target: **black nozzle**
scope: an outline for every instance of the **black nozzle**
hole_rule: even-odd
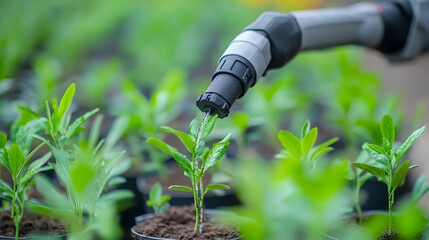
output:
[[[256,80],[256,72],[251,64],[247,60],[240,56],[234,55],[227,55],[222,58],[213,76],[212,82],[207,91],[198,98],[196,104],[199,109],[204,112],[210,111],[211,114],[218,114],[219,119],[227,116],[233,103],[247,92],[248,88],[254,84]]]

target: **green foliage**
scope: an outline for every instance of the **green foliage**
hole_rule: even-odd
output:
[[[149,194],[149,200],[146,202],[147,206],[152,207],[156,216],[160,216],[162,213],[164,211],[170,206],[169,201],[172,197],[168,195],[163,195],[161,186],[159,183],[155,183],[152,187]]]
[[[281,131],[278,133],[278,137],[282,145],[286,150],[284,150],[276,156],[279,158],[300,160],[304,164],[310,167],[315,167],[316,162],[315,160],[321,157],[327,153],[333,150],[333,148],[329,146],[339,140],[337,138],[333,138],[317,146],[313,146],[315,145],[318,133],[318,128],[310,128],[310,122],[308,121],[303,125],[300,138],[297,137],[292,133],[288,131]]]
[[[191,180],[192,187],[177,185],[170,186],[170,189],[184,191],[192,193],[194,196],[194,203],[196,210],[195,232],[202,232],[201,225],[203,218],[203,208],[204,196],[208,191],[216,189],[229,189],[228,186],[221,184],[214,184],[208,185],[204,190],[203,180],[203,176],[208,169],[220,163],[221,160],[226,151],[231,135],[229,134],[222,140],[216,143],[210,148],[205,146],[205,139],[212,131],[218,115],[206,116],[203,122],[196,119],[192,120],[190,124],[190,134],[185,133],[168,127],[163,127],[164,130],[177,136],[187,148],[193,159],[189,161],[188,157],[177,151],[177,149],[158,139],[150,138],[146,141],[157,147],[175,159],[177,164],[184,172],[185,176]]]
[[[106,239],[117,239],[120,235],[121,231],[117,224],[115,209],[117,204],[127,198],[132,197],[132,193],[127,190],[110,191],[117,185],[126,181],[119,175],[125,172],[130,166],[129,160],[123,157],[124,151],[115,150],[115,145],[124,132],[128,124],[128,118],[119,118],[115,120],[107,136],[103,139],[99,139],[102,120],[102,115],[96,117],[89,133],[83,132],[82,124],[98,110],[96,109],[77,118],[71,123],[70,109],[75,92],[73,83],[64,94],[58,106],[54,101],[52,115],[47,105],[47,118],[41,117],[36,119],[47,135],[38,134],[37,138],[43,140],[49,147],[55,159],[54,169],[62,187],[66,193],[59,192],[50,181],[40,175],[36,179],[36,187],[46,200],[42,203],[32,202],[30,206],[32,210],[39,213],[51,215],[65,222],[72,239],[93,239],[96,235]],[[19,130],[16,138],[19,139]],[[79,138],[76,138],[79,131]]]
[[[393,146],[395,138],[395,127],[392,119],[389,115],[385,115],[382,120],[380,125],[380,129],[383,139],[383,145],[381,146],[370,144],[365,144],[363,148],[374,162],[372,163],[351,163],[356,167],[364,171],[369,173],[386,184],[388,189],[389,219],[389,233],[392,233],[392,206],[394,202],[394,195],[395,191],[402,183],[404,181],[409,169],[416,167],[417,166],[410,166],[410,161],[401,159],[412,144],[424,131],[426,127],[423,127],[413,132],[401,146],[395,150]]]
[[[33,177],[40,172],[51,169],[51,166],[46,165],[51,156],[51,153],[47,153],[43,156],[33,161],[33,157],[40,148],[46,144],[46,142],[39,143],[31,152],[27,150],[33,141],[34,137],[33,134],[41,129],[32,123],[38,120],[33,120],[24,125],[20,126],[17,131],[17,141],[7,145],[7,137],[5,133],[0,133],[0,167],[3,165],[9,172],[12,176],[13,182],[12,186],[0,179],[0,198],[8,202],[10,206],[11,218],[15,224],[16,240],[19,236],[19,228],[24,212],[24,208],[28,201],[27,191],[32,184]]]
[[[183,71],[177,69],[169,71],[150,97],[146,97],[132,81],[125,81],[122,86],[122,92],[126,98],[128,104],[124,107],[121,103],[119,113],[130,117],[130,124],[127,130],[129,137],[131,146],[134,154],[142,158],[148,151],[150,155],[149,162],[144,165],[144,171],[150,171],[157,170],[163,178],[166,173],[164,167],[164,162],[167,158],[161,154],[158,150],[147,147],[140,142],[150,137],[158,137],[162,138],[164,132],[160,130],[160,126],[167,124],[176,118],[179,113],[180,108],[178,106],[185,95],[185,75]]]
[[[361,168],[355,167],[349,171],[348,179],[354,181],[354,186],[355,194],[354,198],[355,206],[358,216],[359,220],[357,222],[362,223],[363,218],[361,206],[360,201],[360,190],[363,184],[373,176],[368,172],[363,171]],[[363,166],[369,166],[367,165],[361,165],[363,164],[367,164],[370,159],[366,151],[362,150],[359,155],[354,162],[354,164],[355,164]]]
[[[415,206],[416,206],[422,197],[428,192],[429,192],[429,186],[426,186],[426,177],[425,175],[421,175],[416,181],[413,187],[412,194],[412,205]]]

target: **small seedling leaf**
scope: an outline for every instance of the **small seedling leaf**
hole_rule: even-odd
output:
[[[382,135],[382,137],[386,139],[390,144],[391,145],[393,144],[395,137],[395,129],[394,125],[393,120],[389,115],[385,115],[382,120],[380,127]]]
[[[154,138],[148,138],[147,141],[147,143],[151,144],[157,147],[161,150],[163,151],[172,157],[173,157],[173,152],[178,152],[176,151],[178,150],[173,147],[158,139]]]
[[[195,119],[192,120],[190,124],[190,132],[191,136],[195,138],[196,139],[201,123],[201,121],[195,118]]]
[[[193,190],[190,187],[181,185],[173,185],[169,187],[169,189],[174,190],[182,191],[191,192],[189,193],[193,194]]]
[[[0,148],[3,148],[1,149],[5,148],[7,141],[7,135],[1,132],[0,133]]]
[[[86,120],[99,111],[99,109],[97,108],[93,110],[84,114],[84,115],[75,120],[69,127],[65,135],[66,138],[69,138],[75,134],[75,133]]]
[[[25,160],[24,154],[23,153],[21,149],[16,143],[10,145],[8,153],[9,153],[9,157],[12,173],[12,174],[15,178],[19,170],[22,166]]]
[[[388,158],[383,154],[381,154],[375,151],[371,148],[367,146],[369,144],[365,144],[363,147],[363,149],[367,152],[370,157],[370,158],[379,163],[383,165],[384,166],[388,166],[388,162],[389,162]]]
[[[397,159],[400,159],[405,153],[417,138],[418,137],[425,131],[426,126],[421,127],[423,128],[418,129],[412,133],[402,145],[397,149],[396,154]]]
[[[169,195],[163,195],[160,199],[160,203],[162,203],[167,202],[171,200],[171,196]]]
[[[381,147],[377,145],[373,144],[366,144],[367,147],[371,149],[377,153],[382,154],[384,154],[384,149]]]
[[[190,163],[186,157],[186,156],[176,151],[174,152],[173,153],[173,157],[176,161],[176,162],[182,170],[190,175],[192,175],[192,167]]]
[[[317,147],[315,151],[314,149],[313,155],[312,153],[311,159],[316,159],[320,157],[330,151],[334,149],[331,147],[327,147],[334,143],[338,141],[340,139],[336,138],[333,138],[329,140],[323,143],[318,146]],[[330,150],[325,150],[328,149]]]
[[[290,132],[288,131],[280,131],[278,135],[278,137],[280,141],[284,148],[288,150],[295,158],[299,159],[301,155],[301,143],[299,139]]]
[[[211,133],[213,129],[215,124],[218,117],[218,115],[216,114],[214,115],[210,115],[205,123],[201,132],[200,140],[202,140],[206,138]]]
[[[227,190],[231,188],[230,187],[226,185],[222,184],[209,184],[206,188],[205,193],[204,191],[204,195],[208,192],[215,189],[223,189]]]
[[[213,146],[205,159],[203,157],[203,171],[207,171],[210,167],[215,166],[220,160],[225,153],[230,140],[231,134],[228,134],[223,140],[213,145]]]
[[[60,103],[58,110],[58,116],[57,121],[61,121],[64,115],[69,108],[72,102],[73,98],[75,94],[75,84],[73,83],[68,87],[61,100]]]
[[[376,177],[385,180],[385,171],[382,169],[371,165],[360,163],[353,163],[351,164],[358,168],[359,168],[366,172],[367,172]]]
[[[305,135],[301,143],[302,155],[306,156],[314,145],[316,141],[318,133],[318,129],[317,128],[313,128]]]
[[[162,196],[162,189],[161,185],[157,182],[152,186],[149,194],[149,198],[152,202],[157,203],[159,202]]]
[[[164,126],[160,128],[162,129],[177,136],[182,142],[186,147],[188,151],[192,154],[194,154],[195,148],[195,143],[193,139],[188,135],[185,133],[181,131],[176,130],[172,128]]]
[[[396,170],[393,177],[392,188],[395,189],[400,186],[405,179],[406,176],[408,172],[409,168],[410,161],[408,160],[407,160],[403,162]]]
[[[12,188],[4,181],[0,179],[0,192],[6,192],[13,195],[14,194]]]
[[[29,180],[35,176],[38,171],[40,171],[41,167],[49,160],[52,154],[50,152],[41,157],[40,159],[36,160],[30,164],[29,169],[25,174],[23,178],[19,181],[19,186],[24,186]]]
[[[301,135],[301,139],[305,139],[304,138],[310,130],[310,123],[308,119],[304,124],[302,128]]]

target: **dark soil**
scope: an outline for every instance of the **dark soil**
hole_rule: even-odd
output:
[[[401,239],[398,233],[392,232],[394,233],[390,234],[386,231],[379,237],[379,240],[397,240]]]
[[[221,238],[222,239],[234,239],[240,237],[235,228],[218,222],[211,221],[209,220],[203,223],[203,230],[201,234],[194,233],[195,213],[195,208],[190,206],[184,207],[171,207],[165,211],[163,216],[151,219],[138,224],[135,230],[144,235],[153,237],[170,238],[181,240],[193,239],[194,240],[213,240]]]
[[[28,236],[29,233],[34,232],[53,233],[61,235],[65,235],[66,231],[64,225],[57,221],[50,218],[44,216],[40,216],[32,214],[25,214],[21,222],[19,232],[19,236],[22,237]],[[15,227],[14,223],[10,217],[10,212],[0,212],[0,236],[4,236],[13,237],[15,236]]]

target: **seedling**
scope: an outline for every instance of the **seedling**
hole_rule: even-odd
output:
[[[46,201],[42,204],[36,202],[30,205],[34,211],[54,216],[66,222],[71,234],[79,239],[93,239],[93,233],[97,232],[103,239],[117,239],[119,230],[115,223],[115,204],[121,200],[132,196],[131,192],[126,190],[108,191],[113,187],[125,182],[125,178],[118,176],[129,168],[130,162],[123,158],[124,151],[115,151],[115,144],[125,131],[129,121],[125,118],[119,118],[114,122],[110,131],[105,139],[98,140],[101,127],[102,116],[97,116],[89,133],[82,132],[79,136],[80,141],[74,136],[79,132],[83,131],[82,124],[99,109],[96,109],[77,118],[74,122],[70,125],[70,108],[75,90],[74,83],[65,92],[58,107],[53,101],[53,114],[47,104],[47,118],[39,118],[50,140],[45,139],[45,136],[40,135],[36,136],[48,145],[56,160],[54,168],[60,182],[66,191],[66,194],[57,191],[53,184],[46,178],[39,176],[36,180],[36,187]]]
[[[168,195],[163,195],[161,186],[159,183],[155,183],[150,190],[149,199],[146,203],[148,207],[153,207],[155,216],[161,216],[162,212],[164,211],[170,206],[169,201],[172,197]]]
[[[229,186],[221,184],[210,184],[204,190],[203,177],[206,171],[220,162],[223,155],[225,154],[231,135],[229,134],[222,140],[216,143],[210,148],[206,147],[204,141],[211,132],[217,119],[217,115],[209,116],[208,112],[202,122],[196,119],[192,120],[190,126],[190,134],[185,133],[168,127],[162,127],[162,129],[177,136],[186,147],[192,157],[192,161],[187,159],[189,158],[181,153],[175,148],[158,139],[153,138],[149,138],[147,142],[157,147],[175,159],[180,168],[184,171],[184,175],[188,177],[191,180],[192,188],[187,186],[177,185],[170,186],[169,189],[184,191],[191,193],[194,197],[194,203],[196,211],[196,218],[194,232],[202,233],[204,195],[211,190],[218,189],[229,189]]]
[[[358,218],[358,223],[362,223],[363,218],[361,205],[360,202],[360,190],[363,184],[372,177],[373,177],[370,173],[366,172],[359,168],[354,168],[353,170],[349,169],[350,177],[349,175],[349,180],[353,180],[354,182],[354,188],[355,192],[354,199],[355,207],[357,212]],[[357,158],[354,163],[360,163],[367,164],[370,159],[366,151],[362,150],[358,157]]]
[[[24,207],[28,202],[27,190],[32,184],[33,177],[39,172],[51,169],[51,167],[46,165],[52,154],[48,153],[36,160],[32,161],[32,158],[39,149],[47,143],[45,142],[41,143],[30,152],[28,150],[33,140],[32,133],[40,129],[34,124],[37,119],[24,125],[19,127],[15,137],[16,141],[12,143],[7,147],[7,138],[4,133],[0,133],[0,168],[3,164],[11,174],[13,181],[13,187],[10,187],[7,183],[0,179],[0,198],[6,200],[10,205],[11,217],[15,225],[15,238],[19,239],[19,226],[24,214]]]
[[[394,149],[393,145],[395,138],[395,127],[392,119],[389,115],[385,115],[382,120],[380,127],[383,140],[383,145],[381,146],[373,144],[364,144],[363,149],[367,151],[370,157],[374,162],[373,164],[359,163],[351,163],[356,167],[374,176],[386,184],[388,189],[389,228],[389,234],[392,234],[392,208],[394,201],[394,195],[395,191],[404,181],[409,169],[417,167],[417,165],[410,166],[410,161],[408,160],[403,161],[401,159],[412,144],[424,131],[426,127],[425,126],[413,132],[399,148]]]
[[[312,128],[311,130],[310,122],[306,121],[302,128],[300,139],[292,133],[288,131],[281,131],[278,133],[278,137],[281,143],[286,150],[277,155],[276,157],[281,158],[290,158],[301,161],[304,165],[314,169],[316,162],[315,160],[319,158],[325,154],[333,150],[333,148],[329,146],[339,140],[337,138],[333,138],[317,146],[314,146],[318,135],[318,128]]]

